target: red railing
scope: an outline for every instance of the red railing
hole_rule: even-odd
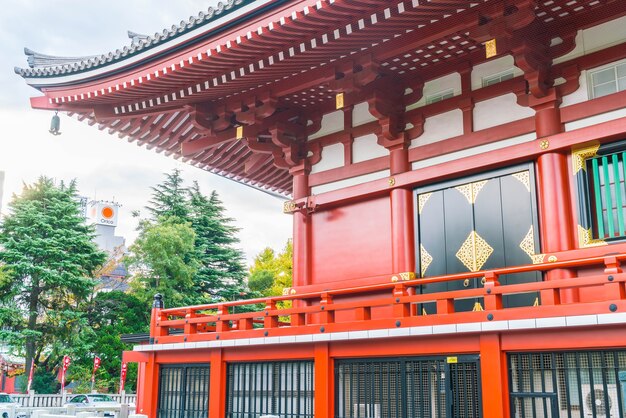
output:
[[[259,299],[246,300],[168,309],[153,309],[151,335],[155,343],[172,343],[244,338],[281,336],[432,325],[605,313],[626,310],[626,274],[622,272],[619,262],[626,259],[626,252],[607,256],[591,257],[565,261],[503,268],[473,273],[465,273],[364,286]],[[498,281],[499,276],[520,273],[567,269],[594,268],[603,270],[600,274],[563,279],[502,286]],[[428,294],[416,294],[420,285],[481,278],[484,287]],[[503,296],[538,293],[542,302],[538,305],[510,308],[503,306]],[[463,299],[482,299],[481,309],[471,312],[455,312],[454,302]],[[593,297],[587,297],[582,301],[561,299],[561,295],[583,293],[585,289],[593,289]],[[425,315],[416,308],[423,303],[435,303],[436,314]]]

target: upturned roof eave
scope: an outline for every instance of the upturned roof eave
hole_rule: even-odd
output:
[[[234,27],[252,19],[286,3],[292,0],[230,0],[226,6],[220,1],[224,11],[201,23],[192,24],[193,15],[188,23],[182,22],[177,26],[173,26],[166,38],[165,34],[166,28],[162,33],[163,37],[155,39],[158,33],[145,40],[115,51],[95,56],[82,57],[76,62],[38,68],[14,68],[15,73],[19,75],[31,86],[39,90],[47,88],[72,86],[81,83],[90,82],[124,73],[157,61],[181,49],[201,43],[211,39]],[[33,52],[25,48],[25,51]]]

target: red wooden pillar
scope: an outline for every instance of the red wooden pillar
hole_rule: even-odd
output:
[[[330,418],[334,416],[334,363],[329,353],[329,347],[328,343],[323,342],[315,344],[314,355],[314,390],[315,394],[314,399],[315,418]]]
[[[560,152],[546,152],[538,157],[537,164],[537,179],[541,232],[542,252],[548,253],[575,249],[575,239],[573,231],[574,222],[568,178],[567,156]],[[535,119],[537,136],[541,143],[542,148],[549,149],[549,137],[563,131],[559,107],[561,99],[553,88],[546,97],[539,99],[530,97],[530,105],[536,112]],[[550,280],[574,277],[575,273],[571,270],[559,269],[546,272],[546,279]],[[573,289],[566,289],[561,292],[561,303],[573,303],[578,301],[578,291]]]
[[[225,416],[226,388],[226,363],[223,358],[223,349],[213,349],[210,354],[210,383],[209,406],[209,418],[221,418]]]
[[[394,273],[415,272],[415,255],[414,232],[413,209],[413,195],[411,189],[395,188],[390,192],[391,216],[392,246],[392,269]],[[405,172],[410,170],[410,166],[406,144],[390,149],[390,170],[391,176]]]
[[[480,359],[483,414],[483,418],[510,418],[510,406],[509,394],[506,353],[502,352],[500,334],[482,334],[480,337]]]
[[[141,387],[137,401],[137,409],[140,414],[144,414],[151,418],[158,416],[157,415],[158,388],[159,384],[159,366],[156,361],[156,353],[153,352],[149,354],[148,362],[144,363],[144,367],[141,369],[142,373],[137,378],[142,382]]]
[[[294,212],[293,217],[293,286],[302,286],[312,284],[311,277],[311,223],[310,216],[305,209]],[[310,189],[308,183],[309,168],[305,166],[300,166],[291,170],[293,177],[293,196],[294,200],[302,199],[310,196]]]

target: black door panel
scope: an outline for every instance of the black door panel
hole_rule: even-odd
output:
[[[539,252],[533,169],[530,165],[498,172],[416,190],[417,208],[417,247],[421,278],[464,272],[477,271],[533,263],[533,256]],[[479,278],[472,280],[423,285],[421,293],[431,293],[479,287],[483,284]],[[539,272],[503,276],[498,279],[502,285],[542,280]],[[532,294],[505,296],[503,301],[506,306],[528,306],[534,303],[538,295]],[[479,308],[480,299],[455,301],[455,311],[467,311]],[[435,307],[433,303],[422,306],[419,312],[434,313]]]

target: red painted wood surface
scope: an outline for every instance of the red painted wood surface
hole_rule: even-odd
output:
[[[392,274],[391,231],[391,218],[389,198],[379,198],[316,212],[311,215],[312,231],[311,261],[312,267],[312,284],[326,284],[333,283],[337,286],[345,287],[350,285],[351,280],[366,276],[385,275]]]

